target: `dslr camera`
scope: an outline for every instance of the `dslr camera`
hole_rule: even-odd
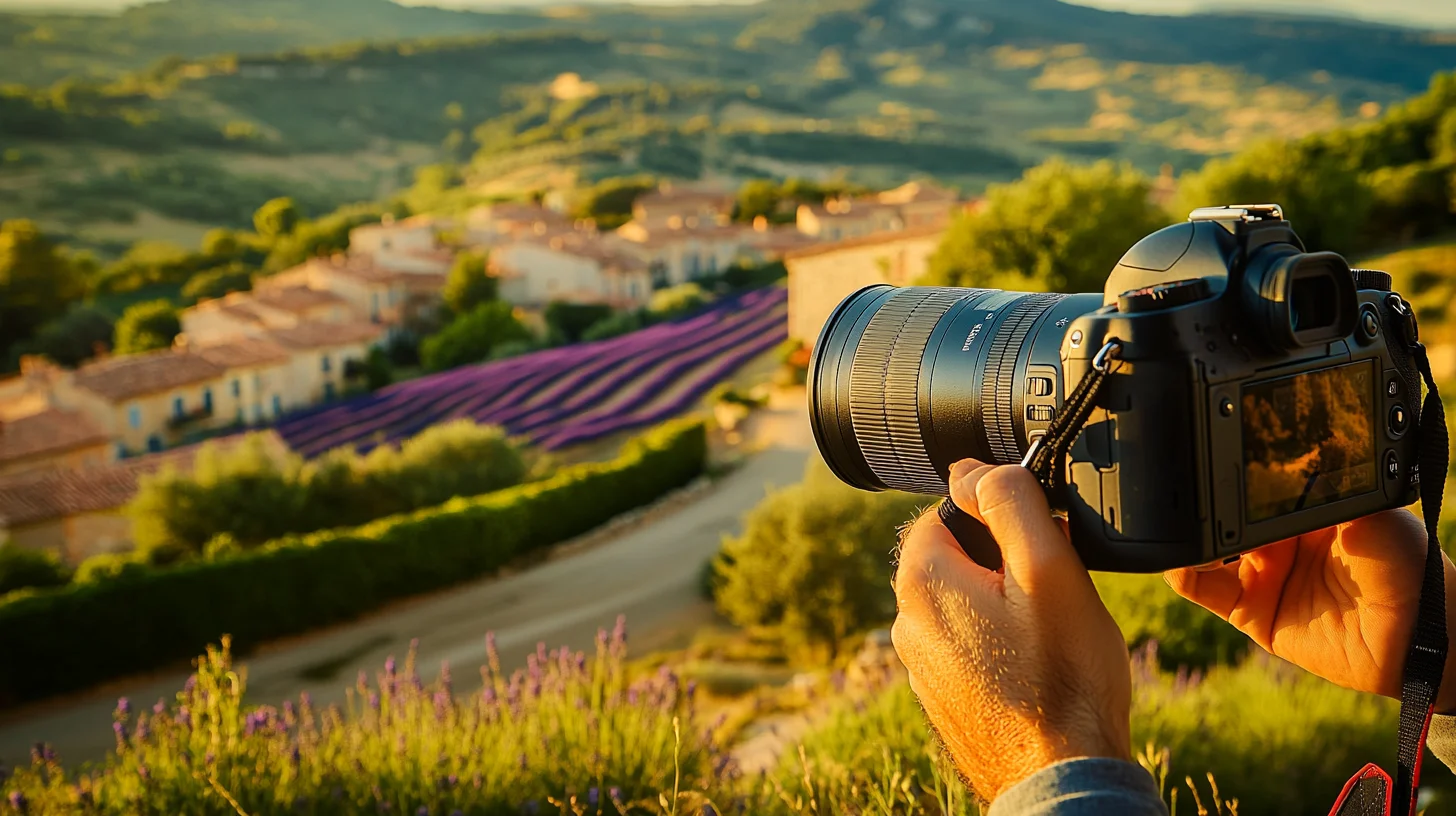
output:
[[[869,286],[848,297],[832,313],[814,347],[808,383],[812,427],[819,450],[837,477],[857,488],[948,495],[948,467],[966,457],[1000,465],[1020,462],[1049,428],[1078,384],[1096,365],[1106,372],[1091,412],[1059,466],[1063,487],[1051,499],[1066,511],[1073,541],[1087,569],[1139,573],[1227,561],[1260,546],[1418,500],[1417,449],[1421,383],[1414,356],[1418,333],[1410,305],[1392,290],[1392,278],[1382,271],[1354,270],[1336,253],[1307,251],[1277,204],[1207,208],[1136,243],[1112,270],[1102,293],[1065,295],[962,288]]]

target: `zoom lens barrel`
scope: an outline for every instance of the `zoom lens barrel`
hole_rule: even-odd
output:
[[[1059,354],[1065,328],[1073,318],[1101,306],[1101,296],[1022,293],[994,290],[876,285],[863,289],[843,301],[829,318],[815,346],[808,376],[811,422],[820,451],[834,473],[849,484],[868,490],[892,489],[946,495],[949,465],[968,456],[992,463],[1017,462],[1028,447],[1030,436],[1050,423],[1063,393]]]

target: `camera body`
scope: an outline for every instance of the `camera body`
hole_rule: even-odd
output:
[[[891,488],[946,495],[949,466],[962,458],[1017,463],[1048,429],[1104,348],[1114,342],[1119,352],[1097,395],[1094,409],[1067,452],[1063,490],[1052,499],[1066,510],[1074,544],[1089,570],[1148,572],[1226,561],[1260,546],[1418,500],[1417,452],[1421,382],[1413,357],[1418,337],[1414,317],[1383,271],[1353,270],[1334,253],[1308,253],[1276,204],[1205,209],[1140,241],[1113,268],[1102,294],[1058,295],[928,287],[868,287],[843,300],[820,334],[809,369],[810,415],[817,443],[832,471],[853,486],[871,490]]]
[[[1062,344],[1063,393],[1070,393],[1108,339],[1121,343],[1121,363],[1107,379],[1095,410],[1068,454],[1066,508],[1075,543],[1088,569],[1147,572],[1227,560],[1259,546],[1414,502],[1418,499],[1417,430],[1422,387],[1412,354],[1417,332],[1410,308],[1391,288],[1389,275],[1363,270],[1352,273],[1343,259],[1330,253],[1307,253],[1277,206],[1200,209],[1189,222],[1154,233],[1131,249],[1109,275],[1102,307],[1071,321]]]

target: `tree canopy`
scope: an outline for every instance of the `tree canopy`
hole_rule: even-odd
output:
[[[447,307],[456,315],[467,314],[480,305],[495,300],[497,295],[497,279],[488,273],[488,254],[483,251],[463,251],[458,253],[447,278],[443,292],[443,299]]]
[[[72,302],[79,300],[84,293],[85,285],[77,269],[52,241],[45,237],[34,222],[27,220],[0,221],[0,349],[8,349],[17,341],[30,337],[44,324],[64,314]]]
[[[1104,161],[1088,166],[1076,166],[1058,158],[1027,171],[1018,182],[990,187],[984,210],[960,216],[950,227],[940,248],[931,259],[929,277],[934,284],[1057,292],[1100,292],[1110,270],[1131,245],[1169,222],[1169,216],[1149,200],[1150,181],[1128,165]]]
[[[116,337],[115,352],[122,355],[139,353],[170,347],[181,330],[178,312],[175,306],[168,300],[156,300],[136,304],[126,309],[116,326]]]
[[[437,371],[486,360],[496,347],[506,343],[531,339],[531,333],[514,315],[510,304],[498,300],[478,305],[473,311],[458,317],[437,334],[426,339],[421,346],[421,361],[428,370]]]

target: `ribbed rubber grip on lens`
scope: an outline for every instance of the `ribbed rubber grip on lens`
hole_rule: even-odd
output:
[[[972,292],[962,289],[919,287],[900,290],[880,307],[866,327],[856,349],[851,368],[849,400],[851,420],[860,449],[872,472],[890,488],[914,492],[945,493],[945,480],[935,470],[922,440],[918,401],[918,383],[924,351],[939,319]]]
[[[1015,395],[1020,393],[1016,379],[1016,363],[1028,334],[1038,318],[1065,296],[1055,294],[1039,294],[1025,296],[1010,307],[1010,312],[996,329],[982,378],[981,408],[987,446],[999,465],[1019,462],[1022,456],[1015,433]]]

